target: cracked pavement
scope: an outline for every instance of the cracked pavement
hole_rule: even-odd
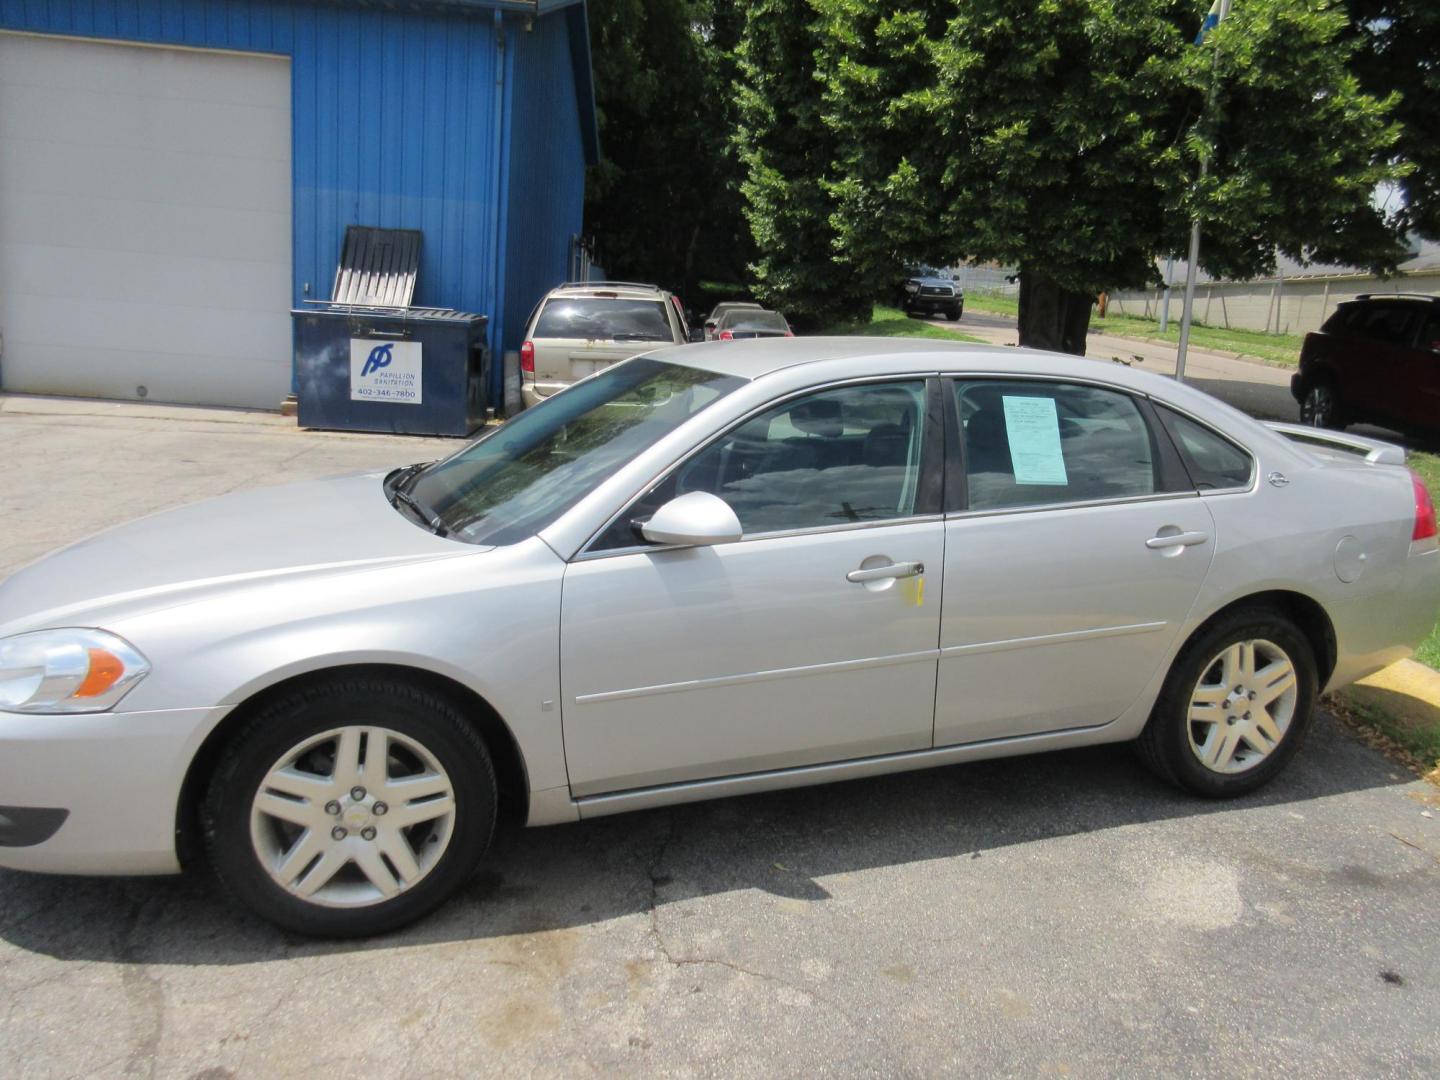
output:
[[[538,831],[503,822],[486,869],[437,915],[403,932],[366,942],[318,942],[286,935],[229,907],[204,876],[145,879],[53,878],[0,871],[0,1074],[8,1077],[272,1077],[328,1072],[389,1076],[654,1074],[683,1076],[1182,1075],[1429,1076],[1440,1069],[1440,795],[1321,718],[1291,769],[1265,792],[1230,804],[1197,801],[1158,784],[1120,747],[1049,754],[652,811]],[[129,516],[236,487],[423,459],[456,444],[429,440],[309,434],[264,417],[43,409],[2,399],[0,444],[10,463],[1,492],[0,575],[50,547]]]

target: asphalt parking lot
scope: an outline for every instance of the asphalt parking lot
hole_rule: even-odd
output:
[[[502,825],[490,864],[457,901],[409,931],[362,943],[322,943],[287,936],[229,907],[202,875],[173,879],[63,879],[0,872],[0,1075],[208,1077],[326,1074],[387,1076],[657,1074],[686,1076],[1173,1075],[1436,1076],[1440,1059],[1440,795],[1321,717],[1292,768],[1262,794],[1226,804],[1199,802],[1154,782],[1121,746],[980,764],[636,814],[540,831]],[[0,398],[0,577],[49,548],[136,515],[231,489],[433,458],[453,442],[300,432],[277,417]]]

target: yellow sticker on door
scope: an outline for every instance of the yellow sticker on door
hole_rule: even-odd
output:
[[[924,595],[924,575],[922,574],[906,579],[903,586],[906,591],[906,597],[909,602],[918,607],[923,605]]]

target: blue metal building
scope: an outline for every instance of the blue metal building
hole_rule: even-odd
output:
[[[18,179],[0,176],[0,264],[28,270],[0,284],[0,331],[7,341],[0,382],[6,389],[273,406],[288,386],[288,368],[271,355],[256,358],[255,379],[240,371],[245,352],[273,352],[281,293],[259,270],[241,282],[235,267],[277,266],[275,255],[246,246],[288,210],[290,271],[284,309],[328,296],[347,224],[420,229],[423,245],[415,304],[487,313],[494,353],[516,348],[526,315],[545,290],[566,278],[581,225],[585,167],[598,153],[584,0],[0,0],[0,120],[11,120],[0,151],[25,164]],[[86,285],[79,265],[65,263],[70,227],[102,237],[84,265],[130,257],[151,296],[110,280]],[[263,83],[284,89],[288,64],[288,156],[262,148],[285,143],[279,107],[268,110]],[[148,344],[61,332],[93,311],[94,319]],[[256,201],[289,166],[289,207]],[[201,206],[215,193],[213,214],[161,220],[167,207]],[[206,354],[206,341],[241,341],[230,353]],[[162,363],[155,358],[172,327],[178,342]],[[99,191],[82,176],[108,172],[112,179]],[[257,318],[268,329],[252,343],[246,335]],[[57,284],[25,291],[50,273]],[[56,288],[76,292],[57,307]],[[209,319],[206,303],[228,307]],[[133,97],[122,116],[108,111]],[[148,46],[118,52],[100,45]],[[491,394],[500,391],[497,362]]]

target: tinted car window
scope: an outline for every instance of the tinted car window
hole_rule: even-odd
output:
[[[1407,345],[1412,343],[1417,325],[1419,313],[1415,304],[1391,303],[1387,304],[1368,304],[1358,307],[1347,323],[1347,332],[1386,344]]]
[[[1421,332],[1418,342],[1420,348],[1435,351],[1440,351],[1440,306],[1433,308]]]
[[[694,491],[706,491],[722,498],[736,511],[746,535],[907,517],[916,513],[925,425],[925,383],[921,381],[837,388],[796,399],[742,423],[698,452],[620,517],[594,545],[595,550],[629,547],[641,542],[635,526],[672,498]]]
[[[1249,454],[1212,430],[1168,408],[1157,405],[1157,411],[1177,448],[1196,488],[1200,490],[1224,489],[1249,486],[1252,469],[1252,460]]]
[[[1126,394],[1088,386],[999,380],[956,384],[969,509],[980,510],[1149,495],[1158,491],[1152,436],[1135,402]]]
[[[567,338],[593,340],[635,340],[672,341],[672,332],[665,314],[663,301],[598,298],[569,298],[559,297],[547,302],[531,336],[535,338]]]
[[[761,308],[759,304],[747,302],[740,302],[732,303],[728,302],[719,304],[713,309],[707,320],[709,322],[717,322],[729,312],[738,309],[747,309],[757,310]]]
[[[413,498],[439,519],[456,538],[478,544],[512,544],[544,528],[616,469],[703,408],[745,383],[743,379],[642,358],[618,364],[527,410],[453,456],[422,471],[409,489]]]

